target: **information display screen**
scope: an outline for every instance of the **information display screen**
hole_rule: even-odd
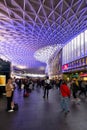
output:
[[[5,86],[6,84],[6,76],[4,75],[0,75],[0,86]]]

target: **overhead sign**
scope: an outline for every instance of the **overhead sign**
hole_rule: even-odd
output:
[[[68,64],[66,64],[62,66],[62,70],[68,70]]]

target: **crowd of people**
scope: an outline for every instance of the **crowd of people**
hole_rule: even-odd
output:
[[[82,97],[83,95],[86,100],[87,94],[87,81],[82,80],[72,79],[71,81],[67,82],[63,80],[62,81],[59,87],[60,92],[61,96],[61,105],[62,111],[65,111],[65,115],[67,115],[70,111],[70,106],[69,108],[70,102],[71,100],[69,99],[73,99],[72,102],[73,100],[75,104],[79,104],[80,102],[81,95]]]
[[[23,89],[23,97],[28,97],[32,90],[34,90],[35,86],[36,88],[38,87],[43,88],[43,99],[48,99],[49,95],[50,88],[51,89],[55,87],[57,91],[58,89],[59,94],[61,97],[61,103],[60,101],[62,111],[64,111],[66,116],[70,111],[70,106],[69,108],[71,96],[73,100],[76,104],[77,103],[80,101],[80,96],[83,95],[86,99],[87,93],[87,81],[80,80],[74,79],[73,79],[70,81],[66,81],[62,79],[56,80],[58,81],[52,80],[51,81],[47,75],[45,79],[36,79],[36,80],[28,78],[22,79],[15,79],[9,78],[6,85],[6,89],[7,105],[7,109],[5,109],[9,112],[13,112],[15,109],[15,105],[13,100],[14,92],[15,88],[17,88],[19,92],[20,91]]]

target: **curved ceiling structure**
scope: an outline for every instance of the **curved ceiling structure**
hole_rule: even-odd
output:
[[[52,54],[53,56],[56,51],[60,51],[60,49],[61,49],[63,45],[62,44],[60,45],[61,44],[56,45],[54,44],[55,45],[50,46],[52,45],[48,46],[47,46],[36,51],[34,55],[34,56],[37,60],[47,64],[49,61],[49,60],[52,56]]]
[[[87,0],[0,0],[0,55],[4,55],[5,56],[14,64],[29,67],[29,68],[36,67],[45,66],[45,64],[38,61],[34,57],[37,51],[38,50],[54,46],[54,45],[59,46],[66,44],[66,42],[73,38],[73,37],[87,28]],[[42,57],[44,57],[44,53],[43,52]],[[42,61],[41,58],[40,56],[40,61]],[[53,54],[53,52],[48,54]]]

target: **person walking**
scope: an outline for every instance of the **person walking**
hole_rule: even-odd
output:
[[[47,100],[48,98],[50,86],[50,81],[48,76],[47,76],[44,83],[44,94],[43,98],[45,98],[47,95]]]
[[[80,90],[79,96],[83,94],[84,94],[84,95],[86,99],[86,82],[83,80],[82,79]]]
[[[66,116],[70,110],[69,111],[69,106],[70,94],[70,90],[65,81],[62,81],[62,83],[60,87],[61,99],[61,107],[63,112],[64,110],[65,114]]]

